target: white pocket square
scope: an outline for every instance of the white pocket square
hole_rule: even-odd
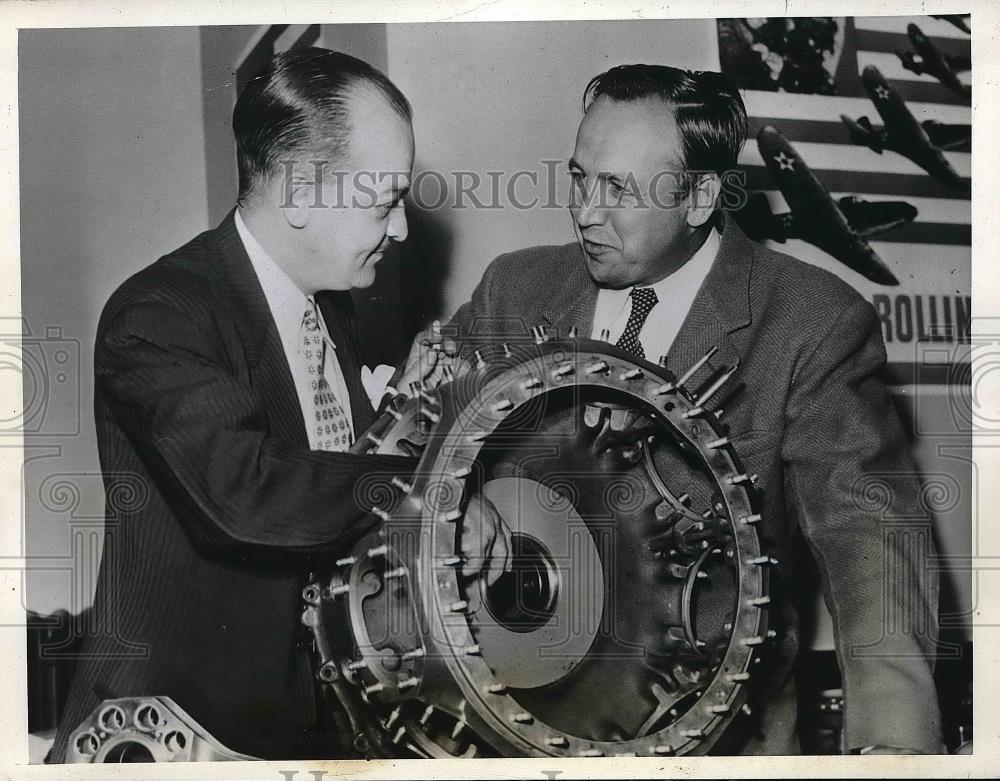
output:
[[[366,392],[374,408],[378,408],[386,391],[389,382],[395,372],[395,367],[387,365],[379,365],[373,370],[364,365],[361,370],[361,379]]]

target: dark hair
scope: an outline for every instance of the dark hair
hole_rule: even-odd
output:
[[[244,199],[262,181],[274,173],[281,159],[290,153],[321,150],[332,162],[342,156],[348,141],[351,127],[349,99],[354,88],[367,86],[380,91],[400,116],[412,120],[412,110],[406,98],[385,75],[364,61],[343,53],[314,47],[280,53],[274,56],[260,75],[251,80],[241,92],[233,112],[232,126],[236,142],[239,179],[239,199]]]
[[[739,153],[749,132],[749,124],[744,104],[736,84],[723,74],[709,71],[686,71],[668,66],[633,64],[615,67],[593,78],[585,89],[583,103],[585,112],[595,99],[604,96],[616,101],[634,101],[656,97],[673,106],[675,119],[681,134],[684,166],[689,171],[713,171],[720,174],[736,166]]]

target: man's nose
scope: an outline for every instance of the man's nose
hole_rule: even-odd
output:
[[[597,197],[595,190],[588,192],[579,194],[579,200],[575,206],[575,213],[574,217],[579,227],[583,228],[603,223],[605,218],[604,211],[596,201]]]
[[[408,225],[404,206],[401,202],[391,211],[387,232],[389,238],[398,242],[404,241],[408,234]]]

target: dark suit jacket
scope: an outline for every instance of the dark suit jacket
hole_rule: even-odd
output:
[[[106,540],[90,627],[55,744],[52,761],[62,761],[66,737],[104,697],[168,695],[231,749],[266,758],[331,755],[338,743],[318,722],[305,630],[300,625],[302,586],[312,557],[337,555],[374,522],[359,479],[374,474],[411,474],[416,462],[409,459],[311,451],[291,374],[268,306],[230,214],[219,227],[204,233],[127,280],[110,298],[100,320],[95,351],[95,412],[99,448],[107,495]],[[318,293],[317,297],[348,383],[355,430],[360,435],[372,422],[373,410],[360,381],[357,336],[348,293]]]
[[[934,551],[928,514],[920,505],[917,473],[899,422],[883,384],[875,376],[886,356],[875,311],[857,292],[831,274],[751,242],[731,220],[724,221],[719,254],[668,355],[668,367],[680,374],[715,344],[719,353],[688,385],[692,387],[740,358],[742,368],[730,383],[742,388],[724,403],[730,438],[749,471],[759,473],[763,490],[763,519],[758,529],[764,549],[780,560],[775,589],[786,592],[797,584],[794,547],[801,534],[816,559],[825,599],[833,618],[846,698],[845,747],[849,750],[876,744],[938,753],[941,749],[940,723],[932,672],[937,633],[937,578],[927,564]],[[598,291],[588,274],[578,245],[529,248],[497,258],[452,322],[461,340],[483,341],[526,332],[533,324],[554,327],[563,337],[573,325],[584,335],[590,335]],[[777,699],[754,741],[735,750],[756,753],[794,752],[794,696],[786,685],[798,647],[794,601],[789,597],[770,619],[783,635],[768,678],[772,699]]]

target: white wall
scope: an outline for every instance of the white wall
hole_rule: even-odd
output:
[[[441,172],[451,182],[450,171],[475,171],[486,181],[486,171],[534,170],[544,175],[543,160],[569,160],[581,114],[582,93],[590,78],[614,65],[632,62],[660,63],[695,69],[718,68],[715,20],[675,20],[671,21],[605,22],[456,23],[427,25],[387,25],[388,74],[413,104],[417,150],[415,176],[429,169]],[[426,216],[410,208],[411,221],[429,220],[429,234],[446,254],[424,261],[444,264],[441,299],[428,307],[423,316],[450,314],[467,299],[489,261],[499,253],[537,244],[563,243],[574,239],[566,209],[451,210],[443,207]],[[565,165],[558,170],[559,186],[566,189]],[[429,190],[425,202],[435,202],[436,194]]]
[[[19,129],[20,135],[22,312],[33,334],[44,335],[47,328],[60,327],[71,356],[67,380],[53,387],[52,403],[43,411],[42,435],[26,438],[25,519],[31,530],[26,552],[31,557],[27,591],[28,608],[45,611],[60,607],[80,608],[91,600],[91,572],[99,549],[90,549],[75,566],[71,559],[71,529],[87,532],[78,542],[89,544],[90,518],[101,519],[103,500],[93,421],[92,346],[100,309],[110,294],[126,277],[208,227],[201,97],[201,69],[198,30],[194,28],[21,30],[19,42]],[[31,377],[26,380],[26,403],[33,393]],[[38,348],[51,357],[53,349]]]

